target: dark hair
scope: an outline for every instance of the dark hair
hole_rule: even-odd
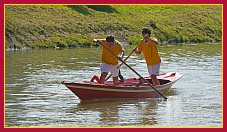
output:
[[[150,37],[151,33],[151,30],[148,28],[143,28],[142,30],[142,34],[148,34]]]
[[[109,34],[106,38],[106,41],[109,42],[114,42],[114,36],[110,35]]]

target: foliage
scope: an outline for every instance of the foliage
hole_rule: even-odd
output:
[[[22,44],[20,45],[35,47],[85,47],[90,46],[93,38],[104,37],[109,34],[114,35],[119,41],[127,41],[131,44],[134,44],[141,39],[141,29],[144,27],[150,27],[153,31],[153,35],[157,37],[161,43],[188,43],[217,42],[222,41],[222,5],[5,5],[6,11],[5,16],[6,46],[8,47],[16,42]]]
[[[141,39],[141,36],[133,36],[128,38],[129,45],[131,45],[138,44]]]

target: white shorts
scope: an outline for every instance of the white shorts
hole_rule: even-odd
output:
[[[156,65],[147,66],[150,77],[152,75],[159,75],[160,68],[160,64],[154,64]]]
[[[101,69],[101,73],[106,72],[108,73],[109,71],[112,75],[112,77],[117,77],[119,73],[119,68],[116,67],[118,67],[118,63],[117,65],[110,65],[105,63],[101,63],[100,65]]]

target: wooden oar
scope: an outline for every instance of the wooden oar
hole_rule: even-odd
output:
[[[155,90],[158,94],[164,98],[164,100],[165,100],[169,99],[166,97],[155,88],[154,87],[150,82],[145,79],[137,72],[132,68],[125,62],[121,59],[117,57],[119,56],[115,55],[116,54],[107,47],[101,43],[100,44],[105,48],[114,56],[125,65],[130,69],[136,74],[140,77],[138,78],[141,78],[144,82],[148,83],[149,86]]]
[[[133,51],[131,51],[131,52],[124,60],[125,63],[126,61],[133,53]],[[122,61],[121,63],[118,67],[118,68],[122,66],[124,63]],[[138,46],[138,45],[134,48],[135,50]]]
[[[131,52],[123,61],[126,62],[128,58],[132,55],[133,51],[131,51]],[[104,80],[107,81],[112,75],[111,74]],[[117,68],[121,67],[124,63],[122,62],[121,63]],[[135,50],[138,46],[138,45],[134,48]],[[121,73],[120,75],[122,76]]]

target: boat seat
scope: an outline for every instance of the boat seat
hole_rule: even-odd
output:
[[[159,79],[160,85],[161,85],[171,82],[170,80]],[[146,84],[146,82],[143,82],[141,81],[135,85],[138,87],[142,85],[142,84]],[[153,84],[151,80],[152,79],[145,79],[152,84]]]

